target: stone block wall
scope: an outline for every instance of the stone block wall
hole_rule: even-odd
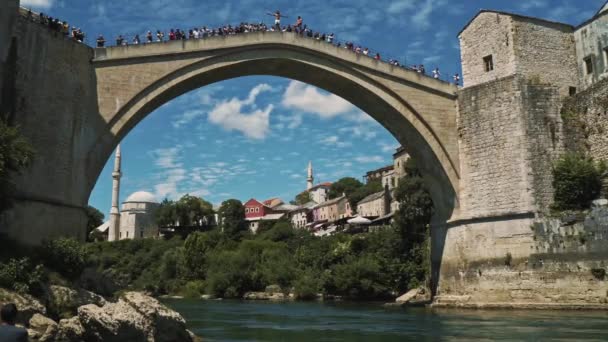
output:
[[[521,76],[544,83],[551,84],[557,86],[562,96],[568,96],[570,87],[578,87],[579,83],[576,60],[576,51],[574,41],[573,30],[569,25],[559,24],[523,17],[515,16],[513,22],[513,44],[516,57],[516,73]]]
[[[576,60],[576,52],[572,25],[554,23],[538,19],[500,12],[488,11],[482,11],[459,35],[461,51],[461,60],[465,87],[474,86],[509,76],[516,75],[559,86],[561,96],[567,96],[571,87],[575,87],[579,85]],[[492,54],[494,71],[486,71],[483,58]]]
[[[564,121],[564,125],[566,146],[568,150],[587,153],[595,159],[600,160],[608,161],[608,79],[604,79],[576,95],[565,100],[561,113]]]
[[[12,39],[14,52],[10,53],[7,62],[14,66],[7,71],[7,77],[13,81],[9,86],[12,96],[6,100],[7,106],[11,108],[10,123],[20,126],[22,132],[35,148],[34,164],[22,175],[14,177],[18,192],[18,200],[14,208],[3,214],[0,220],[0,231],[24,242],[33,243],[56,236],[65,235],[83,238],[86,225],[85,209],[88,199],[88,193],[80,184],[86,183],[86,152],[95,139],[96,129],[103,123],[97,109],[95,74],[90,62],[93,56],[92,50],[88,47],[70,40],[40,24],[31,22],[22,17],[17,17]]]
[[[514,76],[472,87],[464,88],[459,95],[459,127],[461,166],[461,211],[465,217],[483,217],[527,213],[541,213],[547,210],[552,201],[551,174],[552,161],[563,153],[562,126],[560,116],[561,101],[558,87],[538,83],[534,80]]]
[[[493,12],[482,12],[463,30],[459,36],[461,53],[461,60],[463,76],[463,83],[465,87],[473,86],[515,74],[516,70],[514,47],[512,43],[513,37],[513,20],[511,16],[506,15]],[[494,70],[486,73],[483,58],[491,54],[493,58]]]
[[[582,307],[595,306],[608,307],[608,277],[600,275],[604,272],[608,272],[608,207],[594,209],[581,220],[575,221],[571,218],[563,219],[521,219],[518,224],[514,222],[493,224],[492,234],[488,234],[487,227],[482,228],[474,224],[463,225],[449,232],[450,248],[454,248],[461,255],[471,255],[472,251],[465,250],[476,244],[478,257],[474,262],[467,262],[467,258],[462,258],[460,263],[453,263],[442,272],[443,278],[436,302],[440,305],[444,304],[468,306],[527,306],[541,308],[550,308],[556,306]]]

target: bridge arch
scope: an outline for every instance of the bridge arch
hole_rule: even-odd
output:
[[[165,103],[192,90],[220,81],[244,76],[263,75],[285,77],[319,87],[343,98],[364,111],[388,130],[418,162],[428,181],[437,209],[436,221],[444,222],[451,217],[458,203],[459,172],[455,131],[456,110],[455,87],[397,68],[391,73],[386,72],[384,63],[334,47],[326,43],[283,33],[251,33],[240,36],[211,38],[199,41],[174,42],[144,46],[97,49],[93,64],[97,77],[97,93],[100,113],[107,124],[87,156],[87,172],[90,176],[88,191],[90,193],[104,165],[118,142],[146,116]]]

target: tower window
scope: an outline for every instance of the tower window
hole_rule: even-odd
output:
[[[592,57],[590,56],[584,59],[586,74],[588,75],[593,73],[593,64]]]
[[[489,55],[483,58],[484,66],[486,72],[490,72],[490,71],[494,70],[493,60],[493,56],[491,55]]]
[[[604,69],[607,70],[608,70],[608,47],[605,47],[603,51],[604,53],[604,67],[605,65]]]

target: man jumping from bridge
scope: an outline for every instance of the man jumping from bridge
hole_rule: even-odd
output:
[[[274,16],[275,20],[274,23],[278,31],[282,30],[281,29],[280,22],[281,24],[281,18],[282,16],[279,10],[277,10],[273,13],[268,12],[267,14],[273,16]],[[283,17],[288,18],[287,16],[283,16]]]

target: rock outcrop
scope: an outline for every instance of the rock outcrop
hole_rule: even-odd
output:
[[[416,288],[410,290],[406,293],[396,299],[395,303],[391,303],[387,306],[393,306],[416,305],[420,305],[429,304],[431,300],[430,292],[429,289],[422,287]]]
[[[48,289],[46,297],[47,297],[47,306],[52,317],[69,318],[77,314],[77,309],[81,306],[88,304],[94,304],[98,306],[102,306],[106,304],[106,300],[102,297],[92,292],[81,289],[74,289],[62,286],[51,285]]]
[[[165,307],[153,298],[137,292],[127,292],[115,303],[108,303],[101,307],[91,304],[78,308],[78,319],[84,330],[84,339],[88,341],[155,341],[159,342],[166,341],[192,341],[190,334],[186,329],[185,321],[180,314]]]
[[[28,333],[30,341],[55,341],[58,331],[58,324],[51,319],[40,314],[36,313],[32,317],[29,322],[29,326]]]
[[[244,294],[243,299],[250,300],[271,300],[280,301],[285,300],[292,299],[292,297],[286,296],[283,292],[282,288],[278,285],[270,285],[266,287],[264,292],[258,292],[254,291],[248,292]]]
[[[69,319],[64,319],[60,320],[56,340],[63,342],[82,341],[84,340],[85,332],[83,325],[81,324],[78,315]]]
[[[46,309],[38,300],[33,297],[29,295],[23,294],[19,294],[15,292],[0,288],[0,306],[1,306],[7,303],[14,303],[17,307],[19,311],[17,319],[17,323],[26,326],[28,325],[30,320],[35,314],[39,314],[46,315]]]

